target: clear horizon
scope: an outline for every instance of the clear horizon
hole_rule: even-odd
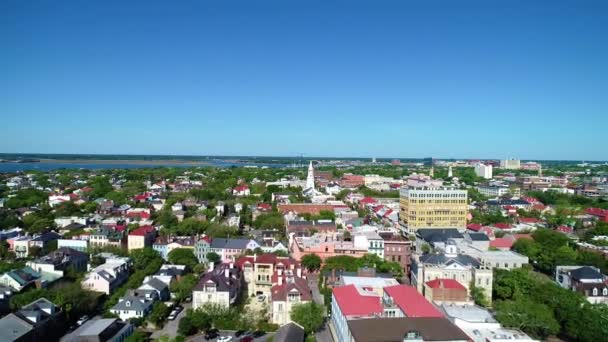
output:
[[[457,3],[394,1],[305,2],[263,1],[184,1],[177,4],[159,1],[51,2],[27,2],[11,0],[0,3],[0,40],[4,47],[0,62],[1,153],[95,154],[261,156],[366,156],[349,158],[436,158],[457,159],[587,160],[600,161],[608,159],[605,129],[608,125],[608,44],[608,1],[577,2],[557,0],[493,2],[466,0]]]

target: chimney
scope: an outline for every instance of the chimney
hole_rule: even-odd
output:
[[[254,253],[253,258],[254,264],[256,262],[257,258],[257,254]]]
[[[224,271],[224,276],[227,278],[231,277],[230,276],[230,269],[226,268]]]
[[[283,278],[280,274],[278,277],[278,285],[281,286],[283,282]]]
[[[299,267],[296,272],[297,272],[297,276],[301,278],[302,274],[301,270],[302,271],[301,267],[300,269]]]
[[[229,268],[232,269],[234,268],[234,262],[232,262],[229,264]]]
[[[209,271],[213,271],[214,269],[214,264],[213,262],[209,262]]]
[[[279,269],[277,270],[278,276],[281,276],[283,271],[282,269]]]

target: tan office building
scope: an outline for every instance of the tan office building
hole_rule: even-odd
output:
[[[400,220],[401,224],[407,227],[409,232],[413,233],[420,228],[456,228],[460,230],[465,230],[467,221],[467,191],[443,187],[438,188],[424,188],[402,189],[400,192]]]

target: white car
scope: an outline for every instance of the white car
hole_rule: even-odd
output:
[[[86,315],[83,316],[78,320],[76,324],[79,326],[80,326],[85,323],[85,322],[89,320],[89,317]]]
[[[220,336],[219,338],[218,336],[217,342],[228,342],[232,341],[233,337],[231,336]]]
[[[168,320],[173,320],[177,317],[178,313],[179,312],[176,312],[175,310],[171,312],[168,317]]]

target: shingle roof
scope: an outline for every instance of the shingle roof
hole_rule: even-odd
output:
[[[417,234],[424,240],[428,242],[444,242],[451,238],[463,238],[463,235],[456,229],[445,228],[447,229],[418,229]]]
[[[152,301],[146,300],[136,296],[130,295],[125,295],[120,302],[115,305],[111,310],[130,311],[145,311],[151,304],[152,306]]]
[[[234,249],[246,249],[247,246],[250,241],[249,239],[233,239],[221,238],[217,238],[212,240],[211,244],[211,248]]]
[[[462,265],[467,266],[469,265],[477,268],[480,264],[476,259],[468,255],[464,254],[459,254],[454,257],[448,257],[444,254],[427,254],[420,256],[420,260],[422,263],[439,265],[444,264],[448,264],[456,262]]]
[[[482,233],[470,233],[469,236],[472,241],[489,241],[489,237],[486,234]]]
[[[603,275],[599,272],[593,268],[588,266],[584,266],[574,270],[570,271],[570,275],[571,275],[573,279],[579,280],[586,279],[603,279]]]

